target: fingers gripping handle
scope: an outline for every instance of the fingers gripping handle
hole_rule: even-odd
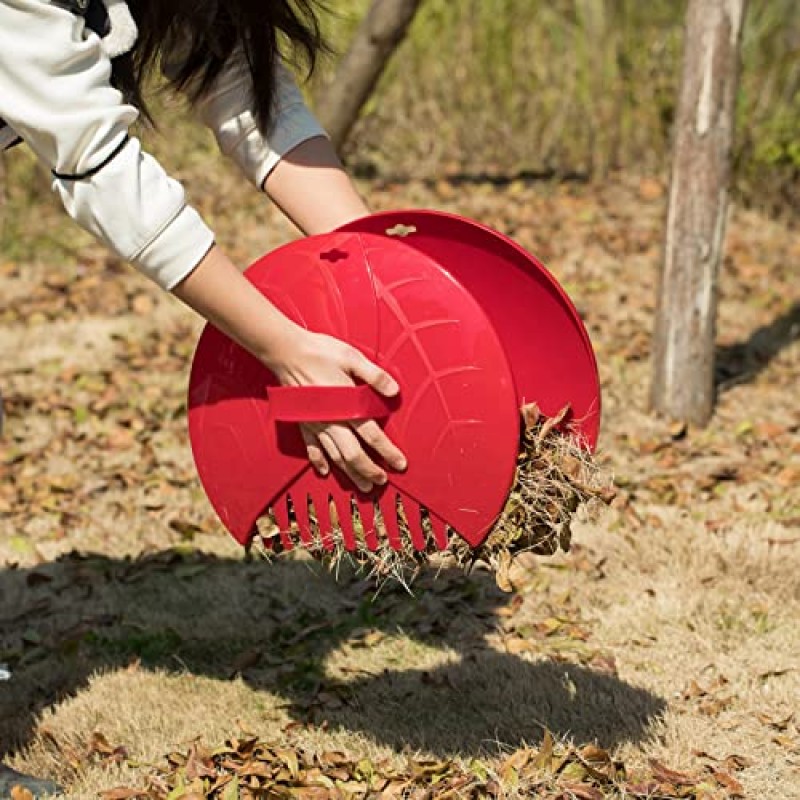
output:
[[[270,413],[274,420],[285,422],[327,422],[385,418],[395,410],[398,404],[398,398],[387,398],[379,394],[368,385],[358,386],[286,386],[268,387],[267,391]]]

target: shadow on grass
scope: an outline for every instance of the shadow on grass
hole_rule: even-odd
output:
[[[446,174],[443,178],[423,178],[422,183],[430,189],[442,180],[456,187],[471,186],[488,184],[498,189],[506,188],[512,184],[520,182],[528,184],[560,182],[558,183],[588,184],[591,176],[585,171],[547,169],[537,170],[526,169],[499,173],[484,171],[459,171]],[[387,183],[403,184],[417,179],[401,172],[393,174],[373,163],[362,159],[348,164],[348,168],[353,175],[364,180],[377,180]]]
[[[545,728],[580,742],[598,740],[604,747],[641,739],[666,706],[663,700],[614,676],[575,664],[546,660],[535,661],[493,650],[485,641],[509,601],[486,573],[443,572],[420,580],[413,597],[397,586],[386,588],[375,597],[373,585],[354,576],[334,578],[321,567],[300,561],[246,563],[196,553],[184,555],[169,550],[132,561],[74,554],[34,569],[6,569],[0,573],[0,661],[11,667],[12,679],[0,684],[0,756],[29,742],[40,710],[82,689],[93,672],[141,661],[142,667],[208,676],[224,681],[239,675],[251,686],[286,698],[294,718],[363,733],[398,750],[424,748],[441,755],[467,755],[539,741]],[[396,635],[413,639],[430,648],[447,650],[447,663],[424,669],[427,650],[418,663],[394,663],[379,651]],[[326,658],[342,646],[362,651],[353,658],[360,668],[346,678],[326,673]]]
[[[723,391],[739,384],[751,382],[785,349],[800,339],[800,302],[796,302],[785,312],[768,324],[758,328],[745,341],[717,348],[716,359],[716,383],[719,391]]]

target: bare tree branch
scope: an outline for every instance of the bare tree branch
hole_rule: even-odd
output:
[[[315,111],[337,150],[344,144],[363,107],[369,98],[392,55],[404,38],[422,0],[373,0],[365,18],[356,33],[353,42],[338,67],[334,78],[316,98]]]

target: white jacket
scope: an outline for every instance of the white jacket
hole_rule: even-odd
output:
[[[123,142],[138,114],[110,84],[111,62],[104,53],[98,36],[86,27],[82,18],[45,0],[0,0],[0,115],[52,171],[69,175],[86,173],[104,162]],[[94,176],[77,181],[54,178],[53,185],[70,217],[167,290],[189,275],[214,241],[213,233],[185,199],[184,189],[131,137],[118,154]],[[305,104],[289,72],[281,66],[274,126],[266,137],[258,129],[251,105],[252,85],[249,74],[238,61],[230,64],[198,106],[201,119],[213,130],[223,153],[234,159],[254,185],[259,186],[283,155],[303,141],[325,133]]]

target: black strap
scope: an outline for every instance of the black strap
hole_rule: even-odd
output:
[[[52,175],[59,180],[70,181],[77,181],[86,179],[91,177],[99,172],[118,156],[131,139],[127,133],[118,146],[113,150],[111,154],[98,165],[91,169],[83,173],[77,174],[70,174],[62,173],[52,170]]]
[[[50,3],[69,11],[75,15],[85,17],[87,27],[88,27],[102,37],[108,33],[110,28],[110,23],[105,5],[101,0],[50,0]]]
[[[78,15],[85,15],[89,5],[90,0],[50,0],[50,4],[58,6]]]
[[[85,18],[87,27],[103,38],[109,34],[111,26],[110,21],[105,4],[100,0],[89,0],[83,13]]]
[[[105,4],[100,0],[49,0],[51,4],[58,6],[69,11],[77,16],[81,16],[85,18],[87,27],[102,37],[108,34],[110,27],[110,23]]]

